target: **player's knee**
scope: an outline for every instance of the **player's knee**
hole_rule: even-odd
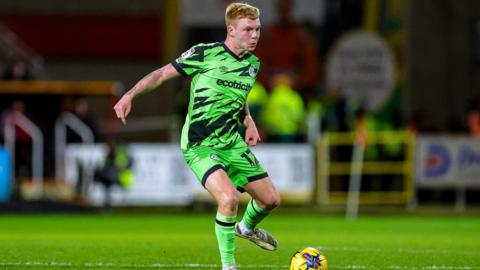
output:
[[[270,207],[271,205],[271,209],[278,208],[276,207],[280,206],[281,200],[280,196],[277,192],[276,194],[272,201]]]
[[[274,209],[278,207],[280,204],[281,198],[280,200],[280,195],[276,192],[270,196],[264,201],[265,209],[265,210],[269,211]]]
[[[232,192],[233,191],[226,191],[228,192],[224,192],[220,197],[218,203],[220,208],[226,209],[227,210],[236,212],[239,202],[239,197],[236,191]]]

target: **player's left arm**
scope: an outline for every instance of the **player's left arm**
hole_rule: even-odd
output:
[[[244,108],[245,113],[245,117],[243,122],[246,127],[245,138],[245,142],[250,146],[255,146],[261,139],[255,123],[251,115],[249,110],[248,103],[245,103]]]

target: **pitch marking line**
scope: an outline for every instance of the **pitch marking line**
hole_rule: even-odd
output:
[[[100,268],[98,267],[107,268],[153,268],[166,269],[183,268],[195,268],[216,269],[220,268],[220,265],[212,264],[136,264],[127,264],[105,263],[79,263],[57,262],[0,262],[0,267],[22,267],[26,268],[33,267],[70,267],[93,268]],[[411,266],[392,265],[387,267],[386,269],[395,270],[480,270],[480,267],[472,266],[451,266],[437,265],[417,267]],[[246,269],[287,269],[289,265],[244,265],[240,264],[237,268]],[[334,265],[335,269],[357,269],[361,270],[366,269],[370,270],[373,269],[385,269],[384,267],[378,268],[380,267],[365,265]]]
[[[480,255],[480,251],[461,251],[453,249],[432,249],[410,248],[400,248],[395,250],[400,253],[417,254],[444,254],[459,253],[471,255]],[[359,252],[370,252],[375,253],[385,251],[384,249],[367,247],[357,247],[339,246],[335,247],[331,246],[330,247],[324,246],[319,246],[318,249],[326,251],[330,251],[331,250],[336,251]]]

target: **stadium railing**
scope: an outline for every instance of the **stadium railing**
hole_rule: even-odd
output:
[[[44,137],[42,131],[28,118],[20,112],[12,112],[6,118],[5,123],[4,136],[6,149],[9,151],[11,158],[11,164],[12,168],[15,168],[16,142],[16,127],[20,128],[24,132],[30,136],[32,143],[31,159],[32,177],[32,183],[36,191],[35,197],[40,197],[43,189],[43,166],[44,144]],[[11,174],[13,179],[15,179],[15,170],[13,169]]]
[[[123,93],[124,88],[121,83],[114,81],[60,81],[38,80],[14,81],[0,81],[0,95],[7,95],[14,96],[20,100],[24,97],[29,96],[57,95],[96,96],[103,96],[111,98],[110,103],[115,102],[117,97]],[[15,140],[14,127],[16,126],[27,132],[32,139],[32,184],[31,188],[33,193],[37,195],[32,197],[42,196],[44,184],[43,161],[44,155],[43,136],[43,132],[37,127],[35,123],[24,116],[15,114],[12,118],[13,121],[5,121],[12,124],[6,127],[4,136],[5,138],[5,144],[12,158],[12,167],[15,154]],[[113,122],[114,116],[110,109],[110,113],[107,117],[107,132],[113,133],[115,129]],[[16,177],[12,170],[11,179],[12,184]]]
[[[368,175],[372,175],[385,176],[394,174],[402,176],[403,190],[364,190],[359,192],[359,204],[381,205],[408,204],[412,202],[414,191],[413,179],[414,165],[414,138],[413,134],[403,131],[385,131],[383,132],[368,132],[368,146],[373,145],[378,145],[383,146],[394,143],[395,144],[401,143],[403,146],[403,154],[401,159],[388,161],[382,160],[367,161],[361,160],[361,177]],[[356,138],[356,132],[325,132],[318,138],[316,146],[317,150],[317,203],[321,205],[342,205],[347,203],[348,195],[348,190],[331,190],[331,176],[348,177],[352,174],[353,161],[342,161],[332,160],[330,154],[332,147],[347,146],[354,147]],[[389,181],[388,177],[384,177],[381,181]]]

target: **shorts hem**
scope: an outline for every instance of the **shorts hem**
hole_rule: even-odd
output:
[[[226,169],[222,165],[218,164],[216,164],[206,171],[202,178],[201,183],[204,188],[205,188],[206,181],[209,175],[210,175],[218,169],[221,169],[225,171],[226,173]]]
[[[268,177],[268,173],[264,172],[266,173],[264,173],[257,175],[249,177],[247,177],[247,179],[249,183],[254,181],[259,180],[263,178]]]
[[[261,173],[261,174],[249,177],[247,177],[247,181],[248,181],[244,186],[247,184],[251,182],[253,182],[257,180],[264,179],[262,178],[268,177],[268,173],[264,172],[266,173]],[[243,187],[243,186],[239,186],[235,188],[241,193],[244,193],[246,191]]]

